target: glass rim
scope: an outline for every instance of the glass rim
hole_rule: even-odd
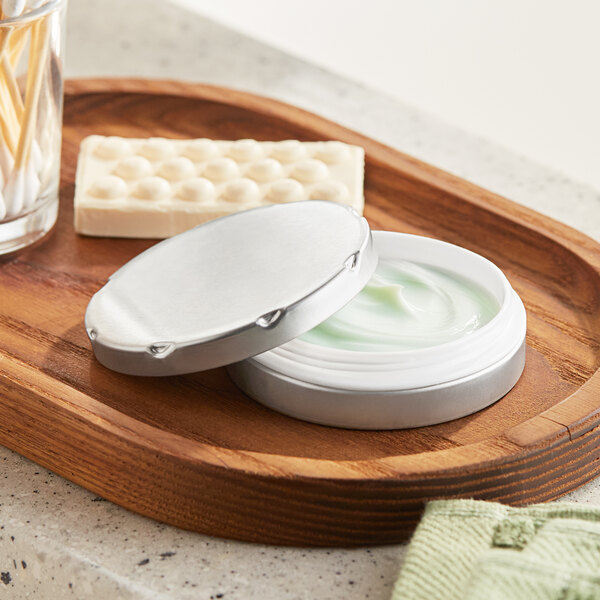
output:
[[[0,19],[0,27],[7,25],[18,25],[34,21],[53,12],[62,6],[62,5],[67,3],[67,0],[49,0],[37,8],[28,12],[25,12],[18,16],[6,19]]]

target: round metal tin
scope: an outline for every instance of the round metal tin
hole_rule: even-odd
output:
[[[367,221],[350,208],[332,202],[304,201],[253,209],[212,221],[155,245],[132,260],[112,275],[106,285],[93,296],[86,311],[85,325],[97,359],[104,365],[116,371],[133,375],[160,376],[200,371],[240,361],[290,341],[325,320],[348,302],[363,288],[376,268],[377,259]]]
[[[374,231],[374,244],[381,261],[400,259],[430,265],[475,280],[498,300],[499,311],[485,326],[453,341],[420,349],[381,352],[353,351],[324,347],[301,340],[294,340],[285,345],[228,367],[228,372],[236,384],[251,397],[280,412],[304,420],[331,426],[361,429],[393,429],[426,426],[462,417],[485,408],[506,394],[517,382],[524,368],[525,356],[526,313],[523,304],[500,269],[484,258],[463,248],[434,239],[405,234]]]
[[[400,389],[384,391],[357,391],[324,386],[305,382],[272,370],[252,358],[226,367],[231,378],[247,395],[274,410],[299,419],[319,424],[343,428],[373,430],[385,430],[421,427],[453,420],[476,412],[490,405],[510,391],[522,374],[525,363],[525,342],[524,337],[505,358],[490,367],[459,379],[441,384],[411,389]]]

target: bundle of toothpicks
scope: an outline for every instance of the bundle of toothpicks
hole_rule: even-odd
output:
[[[0,24],[0,214],[0,220],[11,219],[30,210],[38,197],[41,185],[39,175],[42,157],[39,145],[35,138],[39,102],[47,61],[49,46],[50,24],[48,15],[27,22],[10,24],[10,20],[40,7],[47,0],[2,0],[2,18],[8,22]],[[21,90],[16,72],[20,60],[29,42],[29,52],[25,88]]]

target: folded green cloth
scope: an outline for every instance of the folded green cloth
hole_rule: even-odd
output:
[[[535,505],[525,508],[514,508],[495,503],[470,500],[451,500],[430,502],[409,546],[401,572],[394,589],[392,600],[600,600],[600,508],[562,503]]]

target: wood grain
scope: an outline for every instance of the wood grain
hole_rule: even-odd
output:
[[[131,510],[184,528],[244,540],[297,545],[353,545],[395,542],[408,537],[427,498],[478,497],[517,504],[554,499],[600,474],[600,247],[596,242],[560,224],[319,117],[269,99],[217,87],[141,80],[81,80],[69,82],[66,91],[60,218],[55,229],[44,243],[0,262],[0,442],[77,483]],[[313,425],[282,416],[246,398],[228,379],[224,370],[160,379],[127,377],[107,370],[95,362],[82,324],[87,301],[114,270],[150,245],[153,241],[85,238],[73,234],[72,201],[78,143],[87,134],[145,136],[320,140],[337,139],[364,146],[367,156],[365,187],[367,217],[372,227],[429,235],[467,247],[493,260],[505,271],[528,310],[527,365],[522,379],[508,395],[483,412],[445,424],[412,430],[385,432],[349,431]]]

